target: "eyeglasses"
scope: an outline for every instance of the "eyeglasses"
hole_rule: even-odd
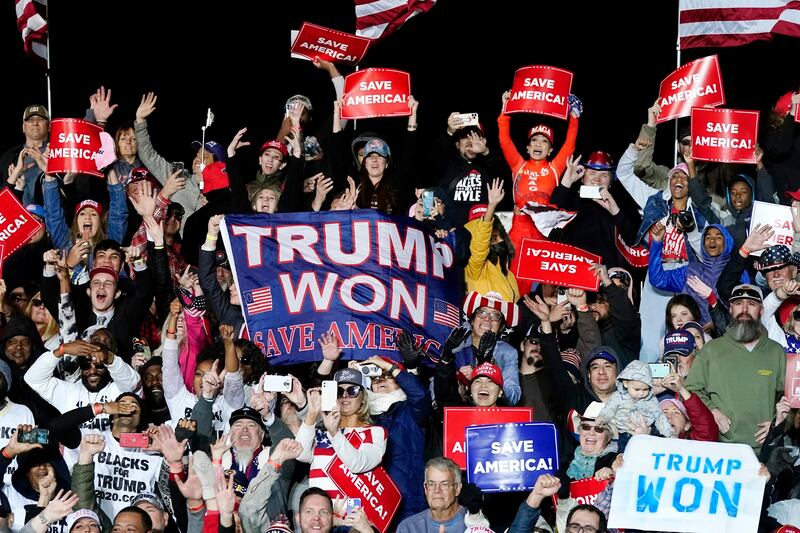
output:
[[[539,338],[535,337],[527,337],[525,340],[525,342],[531,344],[540,345],[540,341]]]
[[[680,145],[683,146],[690,146],[691,144],[691,140],[689,139],[684,139],[680,141]]]
[[[372,377],[371,380],[373,384],[381,383],[390,379],[394,379],[394,377],[388,374],[381,374],[383,375]]]
[[[15,293],[17,294],[13,293],[9,295],[9,300],[13,301],[11,302],[16,302],[28,300],[28,298],[25,294]]]
[[[357,398],[361,391],[361,387],[357,385],[351,385],[347,387],[339,387],[337,393],[337,397],[340,398],[344,397],[349,398]]]
[[[104,364],[100,363],[93,362],[85,357],[78,357],[78,363],[81,370],[88,370],[92,366],[94,366],[96,370],[101,370],[106,368]]]
[[[573,523],[568,523],[565,530],[569,533],[596,533],[600,530],[597,527],[589,525],[584,525]]]
[[[493,322],[499,322],[503,320],[503,316],[502,313],[485,310],[480,310],[476,312],[476,317],[483,319],[487,318]]]
[[[603,433],[607,430],[605,426],[598,426],[587,423],[581,423],[579,427],[582,430],[586,432]]]
[[[44,302],[42,300],[38,299],[33,299],[31,302],[32,306],[35,307],[42,307],[44,306]]]
[[[438,482],[432,481],[425,481],[424,485],[426,489],[434,491],[438,489],[445,491],[449,491],[455,487],[456,483],[448,481],[442,481]]]

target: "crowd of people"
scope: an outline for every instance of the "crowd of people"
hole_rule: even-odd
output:
[[[751,445],[767,480],[759,531],[800,524],[800,412],[783,396],[787,353],[800,353],[800,133],[794,117],[800,93],[788,93],[777,101],[759,138],[753,166],[695,161],[688,127],[678,133],[678,165],[653,160],[659,105],[651,107],[637,137],[622,154],[574,154],[582,110],[581,100],[571,95],[566,137],[558,140],[550,124],[534,123],[526,138],[512,138],[506,92],[498,100],[498,139],[453,112],[445,124],[424,126],[441,132],[429,156],[434,165],[420,173],[422,147],[418,146],[417,99],[409,99],[403,146],[390,146],[383,137],[341,118],[343,79],[334,64],[316,59],[314,65],[331,78],[333,105],[292,95],[273,139],[251,139],[245,127],[231,138],[193,143],[194,161],[184,169],[170,162],[152,141],[147,120],[157,109],[158,95],[146,93],[128,123],[104,87],[90,96],[85,119],[113,133],[117,159],[98,176],[47,173],[50,116],[45,106],[32,104],[23,111],[21,142],[0,156],[3,181],[43,228],[4,261],[0,286],[0,464],[4,473],[0,504],[0,529],[41,533],[203,531],[285,532],[378,531],[361,505],[325,474],[334,463],[355,474],[389,475],[403,497],[389,529],[397,532],[531,531],[606,532],[614,478],[631,438],[638,435]],[[455,237],[463,322],[430,354],[406,332],[396,337],[397,358],[378,357],[367,350],[346,362],[336,334],[316,331],[319,360],[287,369],[243,336],[242,300],[219,229],[225,215],[368,209],[415,219],[436,239]],[[444,407],[531,406],[534,420],[557,426],[561,469],[540,476],[531,492],[483,493],[442,450]],[[600,284],[597,292],[516,278],[523,238],[564,242],[603,258],[591,267]],[[750,224],[755,200],[792,207],[795,245],[768,245],[774,229]],[[570,499],[570,482],[590,478],[611,481],[592,506]],[[573,213],[570,223],[553,227],[541,223],[531,206]],[[336,408],[324,410],[321,382],[334,380],[339,388]],[[272,375],[288,376],[289,391],[266,392],[264,382]],[[627,249],[649,251],[647,268],[633,267]],[[666,375],[654,377],[650,363],[668,364]],[[597,198],[580,195],[581,186],[598,187]]]

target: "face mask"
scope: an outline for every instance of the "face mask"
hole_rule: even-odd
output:
[[[491,251],[498,256],[504,256],[508,255],[508,245],[504,242],[500,242],[491,245]]]

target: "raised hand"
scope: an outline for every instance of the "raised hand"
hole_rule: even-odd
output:
[[[661,112],[661,108],[659,104],[660,98],[657,98],[652,106],[648,108],[648,119],[647,124],[652,127],[656,127],[658,118]]]
[[[548,474],[542,474],[537,480],[533,489],[526,500],[529,505],[534,508],[538,508],[545,499],[551,497],[558,492],[561,486],[561,482],[559,478]]]
[[[163,424],[157,428],[157,438],[160,443],[160,449],[162,454],[167,461],[171,463],[176,463],[181,461],[186,450],[188,441],[184,440],[179,442],[176,438],[174,430],[170,426]]]
[[[221,514],[232,514],[234,510],[236,502],[236,495],[233,489],[234,477],[232,474],[225,483],[224,477],[221,482],[218,481],[215,492],[218,509]]]
[[[229,158],[235,156],[237,150],[242,147],[249,146],[251,143],[248,141],[243,141],[241,140],[244,135],[247,131],[247,127],[241,129],[235,134],[227,148],[227,154]]]
[[[179,279],[179,285],[185,289],[190,290],[195,284],[199,282],[198,274],[190,270],[190,265],[187,265],[184,271],[181,275]]]
[[[231,325],[223,324],[219,326],[220,335],[224,344],[229,344],[234,342],[235,338],[235,328]]]
[[[587,298],[586,293],[584,290],[576,288],[569,288],[567,291],[568,302],[577,309],[587,305]]]
[[[177,192],[185,188],[187,179],[183,170],[177,170],[171,174],[166,181],[161,191],[161,194],[164,198],[169,199]]]
[[[585,171],[585,168],[579,164],[581,157],[580,155],[576,157],[570,156],[567,161],[566,169],[561,180],[561,185],[569,189],[571,186],[582,178]]]
[[[329,332],[323,335],[317,340],[322,350],[323,358],[330,361],[337,361],[342,351],[339,346],[337,337],[333,332]]]
[[[453,329],[444,343],[441,354],[441,361],[446,364],[448,364],[452,362],[454,358],[453,350],[462,344],[469,334],[468,330],[463,327],[458,327]]]
[[[592,200],[597,203],[606,210],[613,216],[615,216],[619,213],[620,209],[618,205],[613,197],[607,189],[604,186],[600,191],[601,198]]]
[[[220,225],[224,215],[215,215],[210,218],[208,224],[208,233],[212,235],[219,235],[220,229]]]
[[[488,331],[481,336],[478,347],[475,353],[476,360],[478,365],[487,362],[491,362],[494,354],[494,349],[497,342],[497,336],[494,332]]]
[[[658,242],[662,241],[666,231],[666,227],[662,221],[657,221],[652,227],[650,231],[650,235],[653,241]]]
[[[140,103],[136,111],[135,117],[136,117],[135,123],[141,123],[145,121],[147,117],[151,115],[156,109],[157,95],[153,92],[148,92],[147,94],[143,95]]]
[[[96,455],[105,449],[105,441],[104,437],[98,434],[84,434],[79,447],[79,464],[88,464],[92,462],[95,455]]]
[[[146,180],[140,181],[141,193],[137,196],[131,195],[129,197],[135,209],[140,216],[145,217],[154,215],[156,204],[153,192],[152,184]]]
[[[204,373],[202,378],[201,393],[204,398],[209,400],[215,397],[221,390],[224,384],[224,378],[227,374],[227,372],[224,368],[218,372],[219,360],[214,360],[211,370]]]
[[[79,503],[79,496],[71,491],[60,490],[56,496],[51,500],[42,511],[42,514],[48,523],[53,524],[64,518],[72,512],[74,507]],[[54,488],[57,483],[53,483]]]
[[[94,95],[90,96],[90,107],[93,111],[97,122],[102,123],[106,123],[117,107],[118,104],[111,105],[111,89],[106,90],[104,86],[101,86]]]
[[[744,249],[749,253],[766,249],[770,246],[766,241],[767,241],[773,237],[775,233],[774,229],[768,224],[758,224],[747,237],[742,247]]]
[[[211,445],[212,458],[216,460],[221,459],[225,452],[231,448],[229,437],[230,433],[225,433]]]
[[[590,264],[590,269],[595,271],[600,280],[605,287],[609,286],[612,282],[608,275],[608,271],[606,266],[602,264]]]
[[[178,488],[182,495],[188,500],[203,500],[202,485],[199,478],[194,471],[194,462],[193,458],[189,458],[189,466],[186,480],[182,481],[179,476],[175,476],[175,481]]]
[[[459,112],[456,111],[451,113],[448,117],[447,122],[447,133],[452,136],[456,131],[464,126],[463,119],[459,116]]]
[[[497,206],[503,199],[505,195],[505,192],[503,188],[503,180],[499,178],[494,178],[488,188],[488,202],[490,206]]]
[[[281,464],[285,463],[286,461],[296,459],[302,453],[303,449],[302,445],[294,439],[284,438],[274,448],[270,458]]]
[[[409,369],[417,368],[424,353],[421,347],[417,349],[413,338],[406,332],[403,330],[397,338],[396,342],[399,351],[403,359],[404,365]]]
[[[550,322],[550,306],[537,294],[533,300],[529,295],[523,295],[523,303],[541,322]]]

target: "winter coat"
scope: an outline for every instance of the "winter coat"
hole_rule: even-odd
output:
[[[483,295],[492,292],[498,292],[504,301],[516,302],[520,297],[516,279],[510,267],[503,273],[499,263],[495,264],[486,259],[490,251],[490,244],[493,226],[492,220],[488,222],[481,218],[468,222],[465,227],[471,235],[470,255],[465,272],[465,279],[467,286],[467,292],[476,291]]]
[[[501,369],[504,382],[503,388],[503,392],[507,402],[512,406],[517,404],[521,396],[521,388],[519,382],[517,351],[510,345],[504,341],[498,339],[493,354],[494,363]],[[453,351],[455,358],[456,369],[466,366],[471,366],[476,363],[472,343],[471,327],[470,331],[463,343]]]
[[[717,282],[734,249],[734,240],[726,228],[719,224],[710,224],[703,230],[701,242],[704,242],[706,232],[711,228],[715,228],[720,231],[724,239],[724,248],[721,254],[712,258],[706,251],[705,246],[701,246],[701,256],[700,260],[693,252],[689,252],[690,262],[686,265],[670,270],[664,270],[661,258],[663,242],[653,240],[650,245],[649,264],[648,271],[649,281],[655,288],[669,292],[678,293],[686,292],[696,301],[701,312],[701,323],[705,324],[711,320],[708,308],[708,302],[686,284],[688,276],[697,276],[707,285],[712,288],[715,297],[719,297],[716,287]]]
[[[384,413],[372,417],[374,422],[386,429],[388,436],[387,448],[383,460],[383,465],[403,496],[401,506],[395,518],[396,523],[425,509],[427,504],[423,490],[424,476],[424,464],[425,426],[429,417],[431,403],[429,394],[415,376],[402,370],[395,378],[399,386],[407,396],[406,400],[393,403]]]
[[[602,340],[602,344],[612,347],[616,353],[623,366],[629,362],[638,358],[641,344],[641,318],[633,304],[628,298],[626,291],[612,282],[609,286],[605,286],[601,289],[606,296],[610,305],[609,317],[598,322]],[[585,372],[583,376],[589,376]]]
[[[629,421],[632,414],[637,413],[643,416],[648,425],[655,425],[659,432],[666,437],[675,437],[676,435],[665,414],[661,411],[658,400],[652,393],[652,375],[646,362],[639,360],[634,360],[626,366],[624,370],[617,375],[617,391],[610,398],[597,418],[598,422],[602,420],[622,432],[630,433],[630,426]],[[647,385],[650,389],[647,396],[642,399],[635,399],[630,396],[624,381],[638,381]]]

